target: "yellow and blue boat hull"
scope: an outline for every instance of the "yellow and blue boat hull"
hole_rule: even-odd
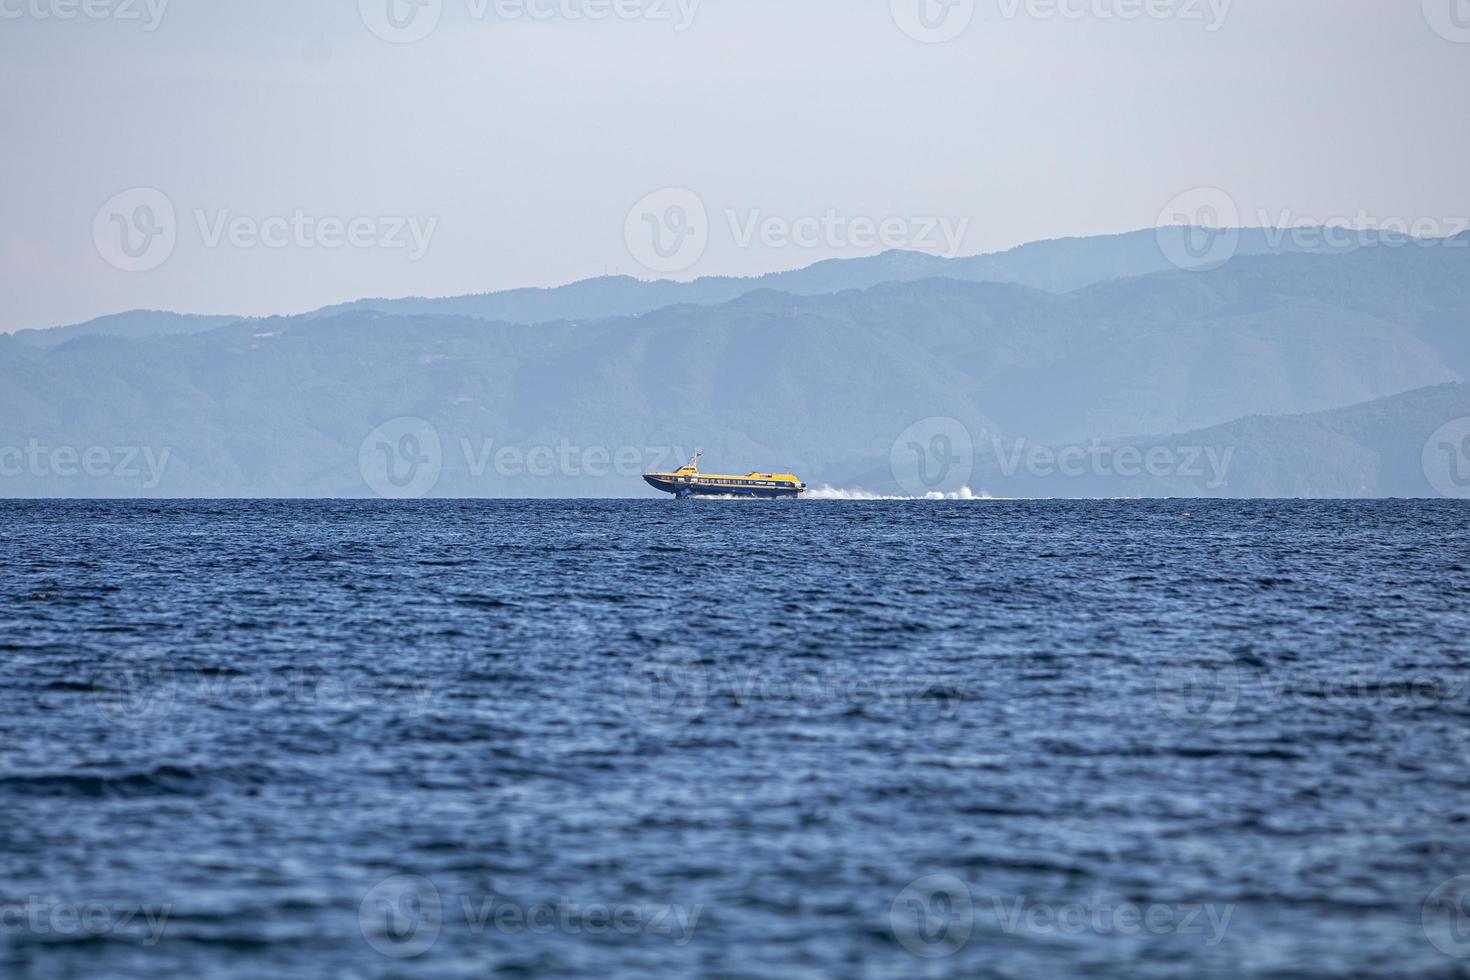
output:
[[[687,467],[672,473],[649,473],[642,476],[653,489],[672,494],[681,499],[699,496],[760,498],[764,499],[797,498],[808,489],[806,485],[790,474],[707,475],[691,472]]]

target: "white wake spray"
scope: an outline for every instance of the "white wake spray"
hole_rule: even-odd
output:
[[[947,493],[931,492],[921,497],[886,495],[882,495],[859,489],[852,490],[823,486],[808,491],[802,498],[812,500],[873,501],[972,500],[991,500],[995,499],[983,490],[978,495],[968,487],[962,487],[959,491]]]

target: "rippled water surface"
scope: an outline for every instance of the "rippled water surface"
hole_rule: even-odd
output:
[[[658,502],[243,503],[0,503],[0,973],[13,976],[1018,976],[1468,975],[1470,946],[1470,760],[1470,507],[1455,503],[1007,502]]]

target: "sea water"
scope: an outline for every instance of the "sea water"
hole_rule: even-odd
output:
[[[1470,506],[1452,502],[619,501],[615,502],[0,502],[0,972],[10,976],[910,976],[1453,975],[1470,963],[1470,810]]]

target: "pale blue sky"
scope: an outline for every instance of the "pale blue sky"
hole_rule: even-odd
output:
[[[56,18],[84,0],[0,0],[0,120],[5,166],[0,196],[0,330],[53,325],[138,307],[244,314],[295,312],[364,295],[442,295],[563,282],[611,271],[653,278],[624,233],[630,207],[660,187],[690,188],[708,210],[707,245],[674,275],[753,274],[881,248],[826,230],[811,245],[784,244],[780,231],[807,218],[898,220],[913,238],[928,218],[962,230],[958,252],[991,251],[1034,239],[1151,227],[1169,200],[1197,186],[1224,188],[1248,225],[1269,218],[1440,222],[1449,232],[1470,213],[1470,0],[976,0],[972,21],[953,41],[923,44],[899,28],[922,0],[702,0],[615,0],[636,16],[576,21],[560,15],[591,0],[443,0],[436,29],[415,43],[390,44],[369,30],[390,1],[170,0],[151,31],[149,0],[86,0],[101,17]],[[122,271],[96,245],[98,212],[117,193],[140,187],[159,190],[176,211],[171,251],[147,271]],[[754,219],[776,219],[774,233],[741,238]],[[359,245],[330,245],[356,217]],[[314,230],[299,233],[285,230],[298,210]],[[1046,16],[1058,2],[1075,16]]]

